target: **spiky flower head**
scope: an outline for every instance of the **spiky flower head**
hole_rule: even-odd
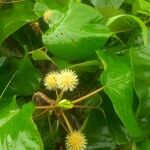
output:
[[[52,11],[49,9],[45,11],[43,15],[43,19],[45,23],[49,23],[48,22],[50,19],[52,15]]]
[[[46,88],[50,90],[54,90],[57,89],[57,81],[58,73],[56,72],[51,72],[49,73],[48,73],[44,79],[44,84]]]
[[[58,80],[57,81],[59,89],[64,90],[62,91],[67,91],[68,90],[73,91],[73,89],[77,86],[79,81],[78,78],[78,77],[74,71],[66,69],[65,69],[61,71],[58,77]]]
[[[85,150],[87,146],[87,140],[83,133],[82,133],[79,131],[75,131],[71,132],[68,136],[67,134],[65,145],[66,145],[66,149],[69,150]]]

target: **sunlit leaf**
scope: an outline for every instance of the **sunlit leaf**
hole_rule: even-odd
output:
[[[0,117],[0,149],[3,150],[10,150],[8,149],[21,150],[43,150],[43,147],[40,135],[37,130],[37,128],[33,122],[32,118],[32,114],[34,110],[34,108],[32,104],[27,104],[22,107],[22,109],[17,108],[17,107],[14,100],[11,100],[11,98],[6,98],[8,99],[0,99],[1,102],[2,100],[0,107],[1,116]],[[2,105],[5,104],[6,104],[7,101],[7,105]]]
[[[143,37],[144,45],[147,46],[148,39],[147,39],[148,37],[147,36],[148,32],[147,34],[147,29],[143,21],[137,17],[132,15],[122,14],[123,15],[118,15],[111,18],[109,20],[107,23],[107,24],[111,29],[112,31],[117,32],[121,32],[130,31],[132,29],[133,31],[136,26],[133,23],[133,21],[137,23],[138,23],[138,24],[140,27],[141,28]]]
[[[137,148],[138,146],[138,150],[149,150],[150,146],[150,139],[146,139],[143,141],[139,142]]]
[[[49,29],[43,36],[43,41],[44,43],[47,47],[50,52],[59,57],[71,60],[76,59],[80,59],[85,58],[83,59],[91,58],[95,56],[95,50],[103,47],[106,41],[111,34],[112,33],[108,31],[106,27],[101,25],[102,24],[97,24],[102,18],[102,17],[97,11],[90,7],[82,4],[75,4],[68,10],[64,17],[57,25],[52,28]]]

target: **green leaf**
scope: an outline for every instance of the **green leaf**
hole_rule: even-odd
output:
[[[114,142],[118,145],[123,145],[128,144],[131,140],[131,139],[128,134],[127,130],[123,125],[121,121],[118,117],[116,113],[115,114],[113,106],[109,98],[105,95],[101,98],[105,100],[103,101],[101,106],[105,112],[105,116],[108,128],[112,138]]]
[[[19,62],[16,62],[19,64],[18,69],[17,67],[18,72],[12,83],[10,84],[11,88],[13,88],[15,91],[15,93],[18,93],[22,95],[26,95],[31,94],[36,91],[39,87],[41,77],[39,76],[41,75],[39,71],[35,68],[28,57],[27,56],[25,57]],[[27,71],[31,70],[30,71],[30,72]]]
[[[139,18],[135,16],[126,14],[121,14],[123,15],[118,15],[111,18],[109,20],[107,23],[107,24],[111,29],[114,32],[121,32],[128,31],[132,29],[136,29],[136,27],[133,23],[133,21],[137,23],[140,27],[141,28],[143,37],[144,45],[145,46],[147,47],[148,38],[147,35],[148,37],[147,29],[143,21]]]
[[[127,129],[131,137],[132,136],[134,138],[141,136],[141,132],[138,125],[134,114],[132,108],[133,100],[133,96],[132,77],[130,67],[128,60],[126,58],[113,55],[98,51],[97,53],[99,58],[101,61],[104,67],[104,70],[101,76],[101,83],[105,86],[104,90],[107,95],[108,95],[112,102],[114,109],[118,116],[120,118],[124,125]]]
[[[41,3],[37,2],[34,7],[34,10],[38,17],[44,16],[43,15],[46,11],[50,11],[51,15],[49,17],[47,21],[49,23],[49,27],[50,27],[58,23],[59,23],[59,22],[62,18],[63,17],[63,13],[57,10],[51,10],[48,6],[43,3]]]
[[[36,4],[35,5],[34,9],[37,15],[38,13],[38,16],[42,16],[46,9],[55,10],[53,9],[58,10],[60,10],[58,11],[64,12],[68,9],[70,2],[70,0],[60,0],[62,1],[58,0],[49,0],[51,1],[47,0],[37,0]]]
[[[0,7],[0,19],[1,17],[0,24],[0,44],[10,35],[24,25],[28,22],[32,21],[32,20],[36,19],[36,16],[33,11],[33,5],[34,3],[30,0],[26,1],[22,1],[18,3],[8,5],[10,6],[8,7],[7,8],[8,4],[2,4],[4,5]]]
[[[32,53],[32,58],[35,60],[40,60],[38,61],[42,60],[46,60],[51,61],[50,57],[43,51],[40,49],[36,50],[32,51],[31,55]]]
[[[95,72],[97,69],[98,71],[98,69],[100,65],[100,63],[96,60],[89,60],[91,61],[87,61],[79,63],[72,65],[71,65],[67,68],[72,69],[78,71],[83,71],[81,72],[85,71],[90,72]]]
[[[106,27],[105,27],[100,24],[100,20],[102,19],[102,16],[95,10],[93,8],[83,4],[74,4],[66,13],[63,19],[56,25],[51,28],[44,34],[43,35],[43,43],[47,46],[49,51],[55,55],[61,58],[64,58],[70,60],[82,58],[85,59],[90,58],[90,59],[95,56],[95,50],[103,47],[106,41],[111,34],[112,33],[108,31]]]
[[[138,117],[141,124],[141,125],[145,131],[144,132],[145,135],[150,135],[150,129],[149,125],[150,121],[150,85],[150,53],[149,48],[142,48],[140,49],[131,49],[130,52],[131,66],[134,80],[134,84],[136,93],[137,94],[140,101],[138,112]]]
[[[86,125],[84,125],[85,127],[83,131],[85,134],[88,142],[88,146],[87,149],[90,150],[113,150],[115,147],[115,143],[113,142],[108,130],[105,120],[105,119],[102,112],[100,111],[98,111],[94,110],[90,112],[87,118],[84,123]]]
[[[15,103],[14,98],[13,100],[9,98],[10,99],[1,99],[0,112],[1,113],[0,120],[0,149],[3,150],[43,150],[43,147],[41,139],[39,134],[37,128],[33,122],[32,118],[32,114],[34,110],[34,108],[32,104],[27,104],[22,107],[22,109],[18,109]]]
[[[119,8],[125,0],[108,0],[110,1],[104,0],[91,0],[92,4],[94,4],[94,6],[98,8],[109,7]]]
[[[144,0],[135,0],[134,4],[133,5],[133,13],[140,13],[140,9],[141,10],[146,13],[147,12],[148,12],[147,15],[149,15],[150,9],[150,2],[148,2]]]
[[[112,17],[115,16],[120,15],[125,13],[121,10],[111,7],[102,7],[104,8],[98,9],[101,13],[103,16],[103,17],[107,19]]]
[[[140,142],[137,144],[138,146],[137,145],[138,149],[136,150],[149,150],[150,146],[150,139],[145,139],[145,140]]]
[[[32,56],[33,59],[36,60],[40,61],[43,60],[51,61],[54,65],[56,63],[46,54],[47,53],[40,49],[37,50],[35,50],[31,52]]]
[[[44,146],[44,150],[55,150],[57,146],[58,143],[62,142],[62,132],[61,134],[62,130],[61,128],[58,124],[58,120],[55,117],[51,116],[47,117],[47,114],[45,117],[41,116],[40,118],[36,119],[35,118],[35,122],[38,128],[38,130],[40,133]]]
[[[57,67],[61,70],[61,69],[65,69],[69,67],[71,65],[70,62],[64,59],[58,58],[59,57],[54,57],[52,58]]]
[[[25,96],[33,94],[33,92],[37,91],[39,88],[41,75],[39,71],[35,68],[28,57],[29,56],[26,56],[22,59],[13,59],[11,60],[5,65],[1,68],[0,69],[1,74],[0,79],[0,85],[1,83],[0,92],[1,93],[0,97],[4,94],[5,96],[18,95],[23,95]]]
[[[64,99],[60,101],[57,105],[57,106],[62,108],[63,109],[69,109],[73,108],[74,105],[73,104],[71,101]]]

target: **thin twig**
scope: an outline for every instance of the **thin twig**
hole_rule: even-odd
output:
[[[37,115],[33,116],[34,120],[35,119],[40,116],[45,114],[49,109],[47,109],[43,111]]]
[[[36,109],[53,109],[58,108],[57,104],[56,106],[36,106]]]

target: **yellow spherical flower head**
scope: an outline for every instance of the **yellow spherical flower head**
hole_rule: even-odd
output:
[[[52,11],[49,9],[45,11],[43,15],[43,19],[45,23],[49,23],[48,22],[50,19],[52,15]]]
[[[74,131],[70,133],[66,138],[66,143],[65,141],[66,149],[69,150],[85,150],[87,146],[87,140],[83,133],[82,133],[79,131]]]
[[[48,73],[44,79],[44,84],[46,88],[50,90],[54,90],[57,89],[57,81],[58,73],[56,72],[50,72],[52,73]]]
[[[77,76],[75,72],[74,71],[65,69],[66,70],[63,70],[61,71],[59,77],[58,75],[58,80],[57,81],[59,89],[64,90],[62,91],[67,91],[68,90],[73,91],[73,90],[77,85],[79,81]]]

